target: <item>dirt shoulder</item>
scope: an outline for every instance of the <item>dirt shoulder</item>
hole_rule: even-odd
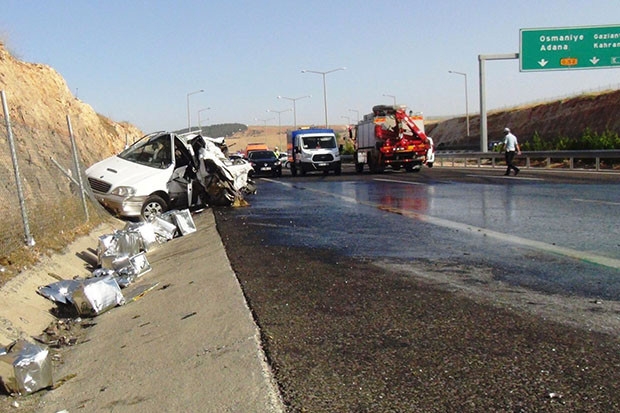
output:
[[[283,410],[276,387],[260,346],[260,334],[247,306],[236,278],[230,266],[217,232],[211,209],[194,216],[197,232],[167,242],[147,254],[152,269],[123,291],[127,302],[87,321],[74,346],[54,350],[55,368],[54,372],[55,388],[16,398],[0,397],[0,411],[7,411],[17,401],[20,411],[46,412],[71,411],[107,412],[182,411],[230,411],[279,412]]]

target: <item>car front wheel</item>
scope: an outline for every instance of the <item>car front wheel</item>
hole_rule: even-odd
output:
[[[167,210],[167,204],[164,199],[157,195],[150,195],[147,199],[143,204],[141,214],[144,220],[148,221],[150,219],[155,216],[160,215]]]

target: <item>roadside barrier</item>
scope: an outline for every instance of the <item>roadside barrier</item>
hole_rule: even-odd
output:
[[[620,173],[620,150],[592,150],[588,151],[541,151],[523,152],[515,157],[515,164],[526,169],[558,169],[579,170],[599,172],[603,171]],[[438,151],[436,155],[435,165],[442,167],[478,167],[505,168],[504,152],[444,152]]]

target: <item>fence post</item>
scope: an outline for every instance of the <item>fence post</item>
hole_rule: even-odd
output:
[[[79,161],[77,148],[73,133],[72,127],[69,115],[66,115],[67,124],[68,126],[73,156],[74,168],[76,172],[80,195],[85,216],[86,223],[89,221],[89,215],[85,197],[84,192],[84,188],[80,166]]]
[[[34,246],[35,242],[31,235],[29,225],[24,196],[20,178],[18,162],[12,132],[8,107],[4,89],[0,93],[4,114],[6,121],[7,134],[9,143],[15,178],[18,196],[21,212],[24,229],[24,240],[27,246]]]

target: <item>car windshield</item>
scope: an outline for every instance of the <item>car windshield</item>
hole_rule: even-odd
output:
[[[171,165],[172,161],[171,138],[169,134],[161,134],[159,135],[147,135],[119,154],[119,157],[128,161],[160,169],[164,169]]]
[[[329,149],[336,148],[336,142],[334,136],[314,136],[310,137],[302,137],[303,147],[306,149],[316,149],[327,148]]]
[[[249,153],[248,157],[250,160],[257,159],[261,159],[265,160],[270,159],[276,159],[275,153],[272,151],[253,151]]]

